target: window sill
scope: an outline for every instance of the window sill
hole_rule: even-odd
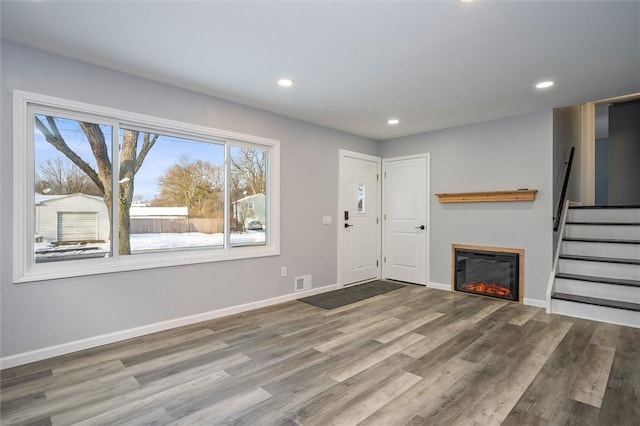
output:
[[[235,247],[231,250],[225,251],[221,249],[215,250],[188,250],[177,252],[147,253],[135,254],[113,258],[84,259],[76,261],[72,260],[57,262],[34,263],[30,270],[14,281],[14,284],[105,274],[141,270],[235,260],[274,256],[280,255],[279,248],[266,246],[248,246],[246,247]]]

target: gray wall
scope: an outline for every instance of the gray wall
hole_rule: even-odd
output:
[[[581,133],[581,105],[553,109],[553,159],[551,164],[553,173],[553,217],[555,217],[560,199],[566,171],[571,148],[576,147],[569,178],[565,201],[583,202],[583,153]],[[560,235],[558,231],[553,234],[552,246],[555,255]]]
[[[640,205],[640,100],[636,100],[612,105],[609,109],[609,129],[608,152],[609,171],[608,188],[608,204],[613,205]]]
[[[314,288],[337,283],[337,228],[338,148],[379,155],[379,143],[358,137],[195,93],[9,43],[3,42],[1,55],[2,73],[2,141],[0,145],[0,182],[1,334],[0,356],[4,357],[68,342],[293,293],[293,277],[312,273]],[[238,132],[281,140],[281,256],[109,274],[16,285],[12,283],[12,93],[14,89],[23,90]],[[322,225],[322,215],[334,216],[333,226]],[[288,266],[288,278],[280,278],[280,266]]]
[[[582,166],[581,113],[580,105],[572,106],[554,109],[553,114],[553,180],[554,184],[553,189],[553,196],[554,204],[556,207],[560,197],[566,169],[565,163],[569,158],[571,146],[576,148],[572,166],[569,183],[567,190],[566,199],[577,202],[582,202],[582,188],[583,170]]]
[[[430,281],[442,284],[450,284],[450,256],[452,243],[525,248],[525,298],[543,301],[552,263],[552,164],[553,138],[552,111],[545,111],[382,142],[381,151],[384,158],[429,152],[431,156],[431,208]],[[434,193],[501,190],[519,188],[539,189],[535,202],[462,203],[440,204]]]

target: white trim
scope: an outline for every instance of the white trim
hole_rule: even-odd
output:
[[[142,114],[65,99],[18,90],[14,90],[14,101],[17,97],[24,103],[35,103],[40,106],[51,107],[59,110],[64,109],[103,116],[117,121],[125,127],[144,128],[151,129],[155,132],[162,132],[163,134],[184,136],[190,134],[197,138],[207,134],[213,142],[220,142],[226,140],[231,140],[271,146],[280,143],[272,139],[224,130]]]
[[[451,291],[451,285],[447,284],[438,283],[434,282],[428,282],[427,287],[430,288],[446,291]]]
[[[271,298],[207,312],[155,323],[79,340],[0,358],[0,370],[78,351],[125,340],[157,332],[197,323],[235,314],[241,313],[298,299],[335,290],[343,287],[338,284],[333,284],[305,291],[301,291]]]
[[[581,157],[580,165],[582,173],[581,174],[582,182],[580,183],[581,193],[581,201],[586,205],[595,205],[595,111],[595,103],[591,102],[580,105],[580,145],[581,149],[579,150]]]
[[[160,253],[141,253],[107,259],[100,258],[64,261],[65,262],[34,264],[40,268],[26,272],[19,278],[14,278],[15,284],[71,277],[86,276],[166,267],[223,261],[275,256],[281,254],[276,250],[269,250],[262,246],[254,247],[248,246],[246,247],[234,247],[233,250],[225,251],[221,249],[201,249],[159,252]]]
[[[377,183],[378,200],[377,207],[377,216],[379,219],[377,227],[378,237],[378,255],[379,263],[377,269],[377,276],[371,279],[380,279],[382,267],[381,248],[381,209],[382,203],[381,176],[381,170],[382,158],[376,156],[340,149],[338,151],[338,210],[336,222],[337,234],[337,272],[338,282],[341,287],[345,286],[342,269],[343,265],[343,230],[342,226],[344,208],[343,204],[342,175],[341,176],[344,158],[348,157],[371,161],[377,163],[377,172],[379,177]],[[354,284],[349,282],[347,285]]]
[[[24,144],[24,149],[15,149],[16,141],[23,141],[28,140],[28,130],[23,118],[27,116],[27,102],[23,99],[22,92],[14,91],[13,120],[13,135],[14,139],[13,158],[13,240],[12,244],[13,252],[13,274],[14,282],[25,274],[28,261],[28,254],[32,245],[28,243],[32,238],[27,236],[25,227],[17,225],[23,221],[34,223],[33,209],[27,209],[27,195],[34,190],[29,188],[29,179],[25,179],[23,165],[29,163],[26,158],[33,158],[33,144]]]
[[[19,283],[153,268],[280,255],[280,159],[280,141],[176,121],[59,98],[16,90],[14,94],[13,205],[13,245],[14,249],[13,266],[13,283]],[[117,252],[118,224],[117,203],[113,203],[112,249],[114,255],[108,258],[73,260],[55,263],[51,262],[38,264],[33,260],[34,246],[32,229],[34,210],[29,195],[33,193],[34,159],[33,144],[33,125],[29,125],[34,107],[38,111],[51,109],[52,113],[60,113],[72,117],[97,119],[113,127],[114,139],[119,127],[149,128],[167,135],[178,135],[216,143],[225,143],[227,153],[231,145],[257,147],[269,151],[268,201],[266,207],[268,238],[265,245],[229,248],[227,243],[224,250],[216,248],[193,250],[180,250],[157,253],[138,253],[127,256],[119,256]],[[114,168],[118,166],[117,143],[113,143]],[[113,179],[113,188],[117,190],[117,181]],[[225,221],[225,234],[228,235],[228,228]]]
[[[555,291],[555,278],[558,267],[560,254],[562,246],[562,242],[564,234],[566,220],[567,220],[568,209],[571,202],[570,200],[566,200],[561,213],[560,227],[558,231],[558,238],[557,245],[551,272],[550,273],[545,295],[545,307],[547,313],[552,313],[552,307],[551,296]]]
[[[532,306],[542,308],[546,308],[547,304],[545,300],[536,299],[528,298],[524,297],[526,298],[523,298],[523,304],[528,306]]]

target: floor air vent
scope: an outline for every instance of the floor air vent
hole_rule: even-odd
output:
[[[299,291],[311,289],[312,285],[312,276],[310,275],[306,275],[304,276],[300,276],[295,278],[295,291]]]

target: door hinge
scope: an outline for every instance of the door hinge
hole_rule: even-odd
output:
[[[383,216],[384,220],[388,219],[387,218],[385,213]]]
[[[377,259],[376,263],[376,267],[380,266],[379,265],[379,261]]]
[[[385,264],[387,260],[386,259],[386,255],[383,259],[383,260]]]
[[[376,181],[379,181],[379,174],[376,174]]]
[[[387,172],[385,170],[384,174],[384,178],[388,177],[387,176]]]
[[[379,224],[379,218],[376,218],[376,224]]]

